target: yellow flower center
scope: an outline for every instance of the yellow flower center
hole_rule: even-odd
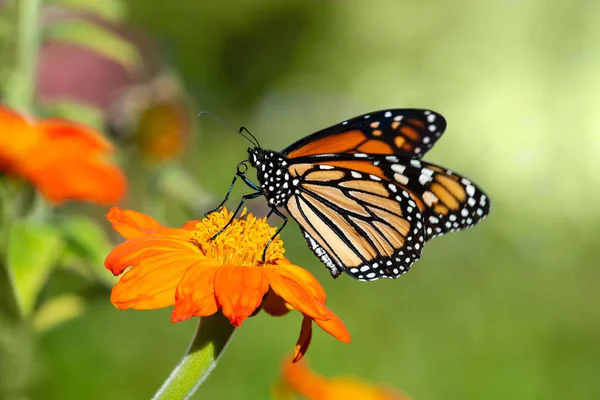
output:
[[[268,225],[265,218],[257,218],[251,214],[246,214],[246,209],[243,210],[239,218],[234,219],[230,225],[213,240],[210,239],[221,230],[234,215],[224,207],[222,210],[213,213],[197,223],[194,233],[194,239],[206,256],[213,258],[224,264],[231,264],[241,266],[251,266],[262,264],[263,253],[266,245],[276,232],[276,228]],[[284,250],[282,241],[278,234],[269,245],[266,251],[265,262],[270,263],[283,257]]]

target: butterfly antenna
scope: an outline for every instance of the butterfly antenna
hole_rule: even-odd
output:
[[[231,125],[222,120],[211,113],[207,111],[203,111],[198,114],[198,118],[199,117],[203,115],[207,115],[211,117],[222,124],[239,134],[247,140],[255,147],[260,147],[260,146],[257,140],[246,128],[242,126],[239,130],[235,128]],[[250,136],[250,137],[244,134],[243,131],[247,132]]]
[[[260,148],[261,147],[258,141],[254,135],[246,128],[243,125],[240,129],[240,133],[243,130],[249,134],[252,138],[256,144],[256,147]]]

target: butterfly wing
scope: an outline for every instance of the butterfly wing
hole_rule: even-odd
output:
[[[410,194],[399,185],[383,181],[376,177],[364,176],[348,169],[337,167],[302,163],[291,165],[290,170],[291,177],[298,180],[296,193],[290,197],[286,205],[286,209],[299,225],[311,249],[329,269],[334,277],[338,276],[342,271],[359,280],[375,280],[383,277],[396,278],[408,271],[412,264],[419,258],[425,238],[423,216]]]
[[[490,211],[490,201],[487,195],[474,183],[454,171],[420,160],[395,156],[361,155],[353,155],[349,154],[324,157],[307,157],[325,168],[339,167],[351,170],[355,176],[365,176],[391,183],[390,188],[400,187],[407,191],[416,202],[424,217],[426,236],[428,240],[432,238],[450,232],[465,229],[473,226],[486,217]]]
[[[488,196],[474,183],[454,171],[429,163],[419,160],[405,160],[397,159],[392,161],[390,156],[387,163],[380,164],[389,180],[406,188],[416,199],[424,215],[425,229],[427,240],[451,232],[462,230],[473,226],[482,220],[489,214],[491,205]]]
[[[356,117],[312,134],[283,149],[281,153],[290,158],[295,158],[325,154],[359,153],[397,155],[420,159],[434,144],[446,129],[446,122],[443,116],[430,110],[414,109],[392,109],[373,112]]]

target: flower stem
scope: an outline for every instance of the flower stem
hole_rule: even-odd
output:
[[[8,251],[13,219],[16,211],[16,203],[17,201],[15,192],[8,182],[0,177],[0,316],[7,316],[17,321],[23,317],[21,303],[20,303],[13,272],[11,267],[8,263]]]
[[[219,357],[222,353],[234,332],[235,328],[220,312],[211,316],[201,318],[194,338],[186,354],[153,398],[153,400],[177,400],[188,399],[204,381],[215,367]]]
[[[38,28],[39,24],[40,0],[18,0],[17,33],[16,60],[12,75],[11,84],[6,93],[6,100],[11,106],[20,111],[25,112],[31,112],[32,107],[35,94],[37,59],[39,46],[39,32]]]

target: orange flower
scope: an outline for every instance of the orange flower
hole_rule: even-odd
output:
[[[359,380],[350,378],[326,378],[317,374],[310,370],[304,361],[296,364],[284,362],[282,368],[282,388],[277,388],[278,392],[283,390],[286,393],[293,392],[298,394],[309,400],[334,400],[341,399],[364,400],[411,400],[407,396],[398,394],[389,389],[378,388],[364,383]],[[284,397],[283,393],[277,393],[273,398]]]
[[[182,152],[190,132],[190,127],[189,118],[184,107],[178,104],[170,103],[163,103],[154,105],[143,111],[139,118],[135,136],[136,141],[142,154],[150,161],[161,162],[170,160]]]
[[[105,267],[117,276],[129,268],[112,290],[111,301],[117,308],[154,309],[174,305],[171,321],[177,322],[196,316],[209,316],[221,310],[234,326],[238,326],[261,307],[268,313],[275,316],[283,315],[293,307],[305,315],[295,353],[295,360],[299,360],[307,350],[311,337],[312,321],[339,340],[349,342],[349,334],[340,319],[325,306],[325,291],[310,273],[298,266],[293,265],[283,257],[283,242],[277,237],[267,248],[265,263],[261,262],[264,247],[276,230],[265,222],[250,215],[243,219],[235,219],[228,228],[213,240],[210,239],[231,219],[232,214],[225,209],[211,214],[201,221],[190,221],[179,229],[164,227],[150,217],[140,213],[114,207],[106,216],[115,229],[128,240],[114,248],[106,258]]]
[[[32,122],[20,115],[0,105],[0,172],[21,176],[27,179],[51,202],[60,203],[69,200],[89,201],[101,204],[114,204],[123,198],[126,186],[125,177],[117,167],[106,161],[102,158],[113,150],[111,144],[102,137],[100,133],[88,127],[56,119],[48,119]]]

